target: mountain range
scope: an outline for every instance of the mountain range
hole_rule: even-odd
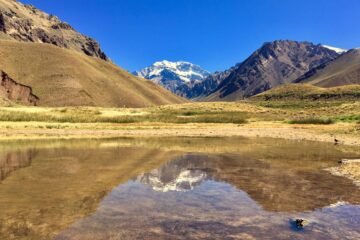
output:
[[[224,71],[219,71],[212,74],[195,64],[182,61],[172,62],[163,60],[131,74],[111,62],[97,41],[80,33],[67,23],[30,5],[26,5],[14,0],[0,0],[0,73],[1,77],[0,96],[1,105],[14,103],[44,106],[92,106],[115,107],[144,107],[187,102],[186,98],[199,101],[233,101],[248,98],[285,84],[293,83],[314,85],[320,87],[330,87],[356,84],[360,84],[360,49],[347,50],[330,46],[290,40],[278,40],[264,43],[245,60]]]
[[[206,98],[208,101],[231,100],[238,100],[250,97],[285,83],[292,83],[304,74],[310,70],[335,59],[340,56],[339,52],[319,44],[315,44],[308,42],[301,42],[285,40],[279,40],[266,43],[257,50],[243,62],[237,65],[227,78],[222,80],[218,87]]]
[[[149,79],[160,84],[176,94],[184,97],[208,101],[237,100],[250,97],[280,85],[287,83],[292,83],[296,81],[309,71],[324,65],[336,59],[347,51],[346,50],[325,45],[315,44],[308,42],[301,42],[285,40],[276,41],[265,43],[248,58],[244,61],[225,71],[205,75],[193,82],[187,81],[181,81],[181,75],[177,75],[176,71],[169,72],[168,68],[157,63],[136,73],[136,75]],[[154,69],[154,65],[157,65],[156,74],[143,74],[149,72],[149,69]],[[166,62],[170,65],[177,63]],[[173,87],[175,81],[176,83],[176,88]]]

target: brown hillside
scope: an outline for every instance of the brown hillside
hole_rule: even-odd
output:
[[[56,47],[49,44],[33,43],[0,40],[0,69],[4,71],[19,83],[32,87],[34,95],[39,97],[38,105],[43,106],[81,106],[128,107],[144,107],[149,106],[184,102],[185,100],[173,94],[149,81],[135,77],[126,71],[109,62],[87,56],[81,53]]]
[[[360,49],[353,49],[334,60],[325,65],[315,69],[309,72],[302,77],[296,82],[311,84],[322,87],[330,87],[355,84],[360,84]]]

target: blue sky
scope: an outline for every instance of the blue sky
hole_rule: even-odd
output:
[[[348,49],[360,46],[360,0],[216,0],[60,0],[22,0],[22,2],[32,4],[45,11],[56,15],[73,26],[79,31],[98,40],[109,57],[120,66],[130,71],[137,70],[151,64],[156,61],[165,59],[172,61],[183,60],[195,63],[210,71],[223,70],[245,59],[264,42],[279,39],[304,40]]]

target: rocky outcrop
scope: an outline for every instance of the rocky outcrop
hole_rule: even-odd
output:
[[[9,77],[5,72],[1,71],[0,72],[0,94],[3,98],[12,102],[19,103],[27,105],[31,105],[35,106],[39,100],[39,98],[32,93],[32,88],[16,82],[16,81]]]
[[[58,46],[58,47],[70,49],[85,53],[87,55],[105,60],[109,60],[105,54],[101,49],[98,43],[93,39],[79,33],[67,23],[61,21],[56,17],[43,12],[31,5],[24,5],[19,2],[10,0],[0,0],[0,31],[12,39],[25,42],[35,42],[51,44]]]

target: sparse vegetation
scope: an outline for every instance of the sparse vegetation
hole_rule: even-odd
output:
[[[339,135],[344,134],[355,138],[354,142],[359,142],[356,138],[360,138],[359,123],[359,116],[360,102],[352,101],[304,101],[301,107],[302,102],[298,100],[290,100],[286,101],[251,101],[229,102],[202,102],[160,106],[145,108],[109,108],[87,107],[63,107],[59,108],[25,107],[17,106],[0,108],[0,131],[9,132],[9,134],[19,134],[23,133],[29,136],[33,134],[52,134],[84,136],[95,131],[102,136],[109,136],[106,131],[112,131],[113,135],[119,131],[126,137],[126,132],[139,130],[141,135],[146,135],[150,132],[156,130],[156,134],[185,135],[217,136],[240,135],[246,132],[252,136],[285,136],[294,137],[292,130],[300,129],[306,131],[305,129],[315,129],[312,125],[316,124],[316,130],[321,134],[326,134],[325,139],[329,140],[329,134]],[[284,128],[286,133],[278,131],[278,128]],[[294,135],[304,137],[303,133]]]
[[[4,109],[0,112],[0,121],[9,122],[47,122],[70,123],[134,123],[151,122],[174,123],[182,124],[189,123],[230,123],[241,124],[246,123],[246,115],[241,112],[191,112],[175,111],[155,111],[140,115],[133,114],[112,116],[103,116],[101,111],[97,109],[81,108],[63,108],[61,109],[55,109],[43,112],[33,112],[11,111]]]
[[[353,121],[360,123],[360,114],[353,114],[355,115],[351,115],[341,116],[337,117],[338,120],[348,122],[355,122]]]

